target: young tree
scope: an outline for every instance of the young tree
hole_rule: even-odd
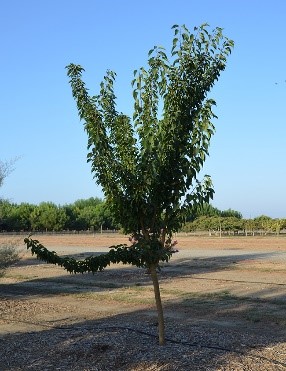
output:
[[[121,262],[139,267],[147,267],[152,277],[158,314],[159,330],[159,343],[164,344],[164,321],[158,279],[156,269],[160,261],[167,261],[172,255],[172,234],[177,231],[185,220],[191,209],[212,198],[213,192],[210,176],[206,176],[202,182],[197,179],[208,153],[209,143],[214,131],[214,126],[211,120],[216,117],[212,110],[215,101],[206,97],[225,67],[227,58],[233,48],[233,41],[223,36],[221,27],[209,32],[209,25],[205,24],[191,32],[184,26],[173,25],[174,35],[173,44],[169,58],[163,47],[155,47],[149,52],[148,66],[135,71],[133,83],[134,113],[132,119],[116,110],[116,99],[113,86],[116,74],[109,70],[100,86],[100,94],[91,97],[82,79],[83,67],[73,64],[67,65],[67,72],[80,117],[84,122],[84,127],[88,136],[88,160],[98,184],[102,186],[106,201],[114,216],[114,220],[119,223],[125,231],[133,236],[133,244],[129,246],[125,245],[113,246],[108,253],[81,261],[69,258],[62,258],[50,252],[37,241],[26,239],[27,247],[40,258],[52,263],[61,265],[71,273],[102,270],[111,263]]]

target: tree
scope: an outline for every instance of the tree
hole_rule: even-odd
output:
[[[0,230],[10,230],[10,227],[9,222],[11,219],[11,214],[13,209],[13,205],[7,200],[0,199]]]
[[[206,97],[220,74],[225,68],[227,58],[231,52],[233,45],[232,41],[223,36],[221,27],[209,32],[209,25],[205,24],[191,32],[184,26],[173,25],[174,37],[170,57],[167,56],[164,48],[155,46],[149,53],[148,66],[134,71],[133,87],[134,109],[133,119],[116,110],[116,100],[114,89],[115,73],[109,70],[101,83],[99,95],[90,96],[82,79],[83,67],[73,64],[67,65],[67,72],[80,117],[84,122],[84,127],[88,137],[88,159],[97,182],[102,187],[107,204],[110,208],[116,222],[121,224],[122,228],[133,237],[131,246],[123,245],[113,246],[107,254],[80,261],[70,258],[61,258],[56,254],[50,252],[37,241],[26,239],[27,247],[40,258],[51,263],[62,265],[67,270],[75,273],[101,270],[111,263],[121,262],[139,267],[147,267],[152,277],[159,322],[159,343],[164,344],[164,320],[157,273],[156,269],[161,261],[168,261],[173,254],[172,243],[172,234],[179,229],[192,209],[213,197],[212,181],[208,175],[200,182],[198,177],[208,153],[209,143],[214,131],[212,119],[216,117],[212,110],[215,101]]]
[[[67,217],[66,228],[69,229],[79,230],[96,229],[101,229],[101,227],[107,228],[112,227],[112,218],[109,210],[104,201],[98,198],[90,198],[85,200],[81,199],[74,202],[74,204],[68,205],[64,207]]]
[[[96,206],[87,206],[79,210],[79,213],[78,218],[84,226],[83,230],[84,229],[86,230],[92,228],[96,228],[96,229],[100,227],[98,224],[98,213],[97,209],[98,205]]]
[[[107,202],[104,202],[96,206],[96,218],[94,226],[102,232],[103,229],[112,229],[119,228],[113,220],[111,212],[106,203]]]
[[[248,234],[249,233],[254,236],[255,234],[256,224],[254,220],[255,219],[244,219],[243,222],[243,226],[245,235],[247,236]]]
[[[242,214],[240,212],[230,209],[226,209],[228,210],[224,210],[220,212],[220,216],[225,217],[231,217],[239,219],[242,219]]]
[[[29,231],[31,230],[31,220],[30,218],[36,206],[28,203],[22,203],[20,204],[15,206],[13,212],[12,210],[12,214],[14,218],[15,223],[14,224],[14,230],[18,230]]]
[[[42,202],[36,207],[35,207],[30,216],[32,230],[51,231],[59,231],[63,229],[66,222],[67,218],[64,208],[58,206],[51,202]]]
[[[196,210],[192,210],[192,214],[188,217],[188,221],[193,221],[198,218],[202,216],[208,216],[206,217],[214,216],[218,216],[222,213],[221,212],[218,208],[214,207],[209,203],[203,203],[203,204],[198,206]]]
[[[17,158],[14,159],[9,161],[4,161],[0,160],[0,187],[2,186],[5,178],[14,170],[13,166]]]
[[[221,219],[221,227],[223,231],[227,231],[237,232],[243,228],[243,222],[241,217],[231,216],[226,216],[222,218]]]
[[[102,200],[98,198],[91,197],[87,199],[80,199],[75,201],[73,205],[78,208],[81,209],[82,209],[86,207],[95,207],[103,202]]]
[[[282,230],[285,223],[286,222],[282,219],[275,218],[270,221],[271,230],[275,232],[276,232],[277,235],[279,235],[281,230],[281,228]]]
[[[211,217],[212,216],[231,217],[235,217],[241,219],[242,219],[242,215],[240,212],[230,209],[224,210],[220,210],[217,208],[208,203],[202,203],[204,204],[198,206],[196,210],[192,210],[192,214],[188,217],[188,221],[192,221],[201,216],[207,216]]]
[[[272,225],[272,218],[268,216],[264,215],[262,215],[253,219],[256,225],[257,229],[264,231],[265,235],[270,231],[271,231]]]
[[[77,216],[79,223],[82,227],[82,229],[91,229],[89,228],[97,229],[101,229],[105,224],[110,226],[110,217],[108,214],[108,209],[105,202],[98,198],[92,198],[92,197],[86,200],[77,200],[74,204],[74,206],[77,210]]]

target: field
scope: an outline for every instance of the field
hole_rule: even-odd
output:
[[[40,262],[25,250],[20,239],[22,259],[0,279],[0,370],[144,370],[286,370],[286,237],[189,237],[181,235],[177,237],[179,250],[168,264],[163,265],[159,274],[165,316],[167,341],[165,347],[158,346],[156,313],[150,277],[145,270],[123,265],[112,266],[105,271],[90,275],[70,275],[60,268]],[[34,236],[46,247],[63,255],[75,255],[80,258],[106,251],[113,244],[128,242],[126,236],[112,234],[106,235]],[[8,238],[0,235],[0,244]]]

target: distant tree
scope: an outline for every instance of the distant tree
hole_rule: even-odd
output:
[[[198,205],[198,206],[194,211],[193,209],[191,214],[187,219],[188,221],[192,221],[202,216],[208,217],[213,216],[219,216],[221,213],[221,211],[217,208],[208,203],[203,203],[202,205]]]
[[[195,230],[206,231],[217,230],[219,227],[219,222],[220,218],[217,216],[204,216],[204,215],[195,219],[194,223],[193,221],[194,228]]]
[[[172,255],[172,234],[180,228],[193,207],[209,201],[213,194],[212,184],[209,175],[199,182],[198,177],[208,153],[209,143],[214,131],[214,126],[211,121],[215,116],[212,110],[215,101],[206,97],[220,74],[225,68],[227,58],[233,46],[233,42],[223,36],[221,27],[210,32],[207,24],[195,29],[194,35],[184,26],[174,26],[174,38],[170,58],[162,47],[154,47],[149,53],[148,68],[143,67],[134,72],[133,88],[134,108],[133,120],[116,110],[114,88],[115,72],[108,71],[101,86],[99,95],[90,96],[82,79],[83,67],[71,63],[67,68],[73,95],[77,103],[80,118],[85,120],[84,127],[88,136],[88,161],[98,182],[102,187],[107,204],[110,208],[116,222],[120,223],[125,232],[132,235],[134,244],[113,246],[107,254],[96,256],[80,261],[70,258],[61,258],[57,254],[50,252],[37,241],[26,239],[27,247],[40,258],[48,262],[61,265],[70,272],[95,272],[103,269],[111,263],[133,264],[138,267],[147,267],[152,277],[159,322],[159,343],[164,344],[164,321],[157,273],[156,269],[161,261],[167,261]]]
[[[97,218],[97,207],[103,203],[102,199],[92,197],[88,199],[81,199],[77,200],[72,204],[66,205],[63,207],[65,211],[67,219],[66,218],[65,229],[72,230],[87,230],[90,228],[94,228]]]
[[[284,218],[285,219],[281,219],[282,225],[281,224],[281,229],[286,229],[286,219]]]
[[[17,160],[17,158],[13,159],[9,161],[6,161],[0,160],[0,188],[3,184],[4,180],[14,169],[14,164]]]
[[[248,234],[248,233],[252,234],[254,237],[256,227],[256,223],[255,223],[254,219],[244,219],[243,222],[243,226],[246,237]]]
[[[95,224],[96,228],[101,230],[101,231],[105,229],[118,229],[118,225],[114,222],[112,214],[106,202],[105,202],[96,206],[96,222]]]
[[[261,216],[254,218],[254,221],[257,229],[263,231],[265,235],[266,234],[270,231],[271,231],[272,227],[272,218],[268,216],[264,215],[261,215]]]
[[[65,212],[66,216],[66,221],[64,227],[64,229],[69,230],[77,230],[77,231],[86,229],[85,225],[85,221],[84,221],[79,218],[80,210],[80,209],[73,204],[68,204],[70,205],[64,205],[63,208]]]
[[[87,199],[76,200],[73,204],[63,206],[67,215],[66,229],[76,230],[101,229],[101,227],[106,228],[112,227],[112,217],[109,209],[106,204],[102,199],[96,198],[91,198]]]
[[[82,209],[86,207],[95,207],[100,204],[103,203],[102,199],[98,198],[91,197],[87,199],[80,199],[75,201],[73,205],[75,207]]]
[[[183,230],[188,231],[208,231],[210,236],[213,232],[220,233],[220,236],[223,231],[236,232],[242,229],[244,225],[242,219],[234,216],[225,216],[223,217],[219,215],[207,216],[208,215],[204,215],[197,217],[193,222],[188,222]]]
[[[66,222],[67,218],[65,211],[62,207],[58,207],[58,206],[51,202],[42,202],[36,207],[34,209],[31,214],[30,218],[31,222],[31,226],[33,230],[48,231],[58,231],[63,230]]]
[[[0,230],[4,230],[9,231],[11,230],[10,226],[11,214],[12,214],[13,204],[8,201],[9,200],[0,199]]]
[[[242,214],[240,212],[230,209],[226,209],[228,210],[224,210],[220,212],[220,216],[223,217],[233,217],[238,219],[242,219]]]
[[[13,212],[15,223],[15,225],[14,229],[16,230],[31,231],[32,227],[31,226],[31,221],[30,217],[32,214],[36,206],[28,203],[19,203],[21,204],[15,206]]]
[[[187,221],[192,221],[201,216],[206,216],[210,217],[214,216],[229,217],[235,217],[241,219],[242,219],[242,215],[240,212],[230,209],[225,210],[221,210],[215,207],[208,203],[202,203],[204,204],[198,206],[195,210],[192,210],[192,214],[188,216]]]
[[[221,218],[220,223],[221,221],[221,229],[224,231],[232,232],[236,232],[243,229],[243,221],[241,217],[232,216],[229,216]]]
[[[80,222],[84,227],[83,229],[87,230],[88,229],[93,228],[97,229],[101,227],[100,226],[98,222],[99,217],[97,208],[99,205],[95,206],[87,206],[79,210],[78,218]]]
[[[271,229],[274,232],[278,235],[280,234],[280,232],[283,228],[285,224],[285,220],[276,218],[274,219],[272,219],[270,223]]]

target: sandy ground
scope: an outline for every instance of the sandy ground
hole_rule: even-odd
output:
[[[259,354],[266,358],[265,362],[257,364],[243,361],[235,367],[221,361],[219,366],[196,368],[189,369],[216,370],[267,370],[286,369],[286,238],[280,237],[200,237],[177,236],[179,252],[175,254],[169,263],[162,266],[159,276],[166,323],[166,335],[170,323],[170,334],[177,328],[199,329],[208,332],[215,331],[229,338],[229,346],[248,347],[260,347]],[[94,275],[69,275],[62,268],[40,262],[24,249],[22,239],[15,237],[21,250],[22,259],[7,271],[6,275],[0,279],[0,333],[3,339],[12,341],[16,336],[40,332],[60,326],[72,326],[93,321],[120,321],[140,323],[144,329],[156,322],[152,285],[149,276],[144,270],[129,266],[117,265]],[[109,246],[121,243],[129,243],[126,236],[112,234],[108,235],[35,236],[44,246],[62,255],[73,255],[80,259],[90,255],[108,251]],[[27,368],[7,361],[3,370],[18,370]],[[169,364],[169,368],[161,368],[157,365],[154,370],[181,369]],[[0,243],[8,239],[4,236],[0,236]],[[137,369],[126,365],[125,370]],[[61,366],[63,370],[72,368]],[[237,334],[231,341],[232,334]],[[33,370],[42,369],[35,366]],[[255,335],[255,339],[249,339]],[[85,368],[91,370],[97,368]]]

